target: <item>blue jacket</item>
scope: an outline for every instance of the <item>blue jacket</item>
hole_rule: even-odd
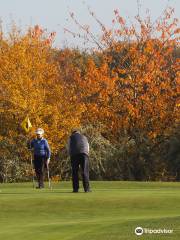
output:
[[[47,157],[47,159],[50,158],[51,154],[50,148],[47,140],[43,138],[41,139],[33,139],[30,143],[29,149],[33,149],[34,151],[34,155],[36,156],[40,156]]]

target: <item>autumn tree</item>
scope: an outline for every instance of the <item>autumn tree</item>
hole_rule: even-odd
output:
[[[93,162],[91,166],[91,176],[98,179],[145,180],[167,180],[176,175],[177,181],[180,175],[177,170],[179,155],[175,153],[178,143],[179,115],[179,35],[178,20],[173,17],[173,9],[167,8],[163,15],[153,22],[148,14],[144,20],[138,15],[130,24],[120,15],[118,10],[114,10],[113,28],[107,28],[90,9],[89,12],[99,25],[102,31],[102,35],[98,38],[90,32],[90,27],[79,23],[72,12],[70,16],[83,34],[65,30],[78,37],[84,37],[85,41],[92,41],[96,47],[92,50],[83,51],[71,48],[59,49],[53,48],[54,33],[49,34],[38,26],[32,27],[24,34],[14,26],[6,38],[1,30],[0,37],[0,144],[1,148],[0,159],[0,180],[4,181],[22,178],[26,180],[26,175],[31,174],[26,147],[27,138],[31,137],[36,127],[40,126],[44,128],[53,152],[51,168],[53,173],[67,180],[70,176],[69,162],[65,145],[71,129],[75,127],[81,127],[91,142],[91,157]],[[26,116],[30,118],[33,128],[31,133],[27,136],[23,131],[20,125],[22,121]]]
[[[90,9],[90,13],[102,29],[102,35],[99,40],[96,36],[92,34],[89,27],[78,22],[74,14],[71,13],[71,17],[75,23],[85,35],[85,40],[92,40],[96,46],[95,54],[100,58],[101,65],[97,66],[92,58],[88,61],[85,74],[80,78],[75,79],[78,84],[82,99],[86,103],[87,109],[84,116],[94,124],[100,122],[106,124],[107,135],[112,137],[113,140],[121,141],[121,138],[127,137],[127,142],[132,140],[135,142],[132,163],[135,172],[137,170],[138,162],[141,169],[145,165],[149,167],[155,156],[154,166],[161,166],[158,171],[164,174],[165,162],[158,162],[158,154],[161,154],[160,146],[170,134],[171,128],[178,123],[179,116],[178,112],[179,106],[178,98],[179,92],[179,73],[178,69],[179,63],[179,59],[173,55],[178,46],[179,36],[178,19],[172,17],[174,9],[168,7],[162,15],[154,23],[148,14],[144,20],[140,16],[136,16],[132,24],[127,24],[126,20],[120,16],[118,9],[114,11],[113,27],[109,29],[101,22]],[[80,34],[72,33],[78,37],[84,36],[84,34]],[[154,152],[157,154],[149,157]],[[138,171],[135,175],[139,176]],[[157,175],[156,171],[153,176]]]
[[[78,105],[73,97],[72,91],[70,92],[65,86],[60,75],[59,68],[53,57],[51,50],[52,46],[52,43],[55,33],[48,34],[38,26],[30,28],[26,34],[21,34],[15,26],[6,39],[1,31],[0,48],[0,113],[0,140],[6,144],[6,148],[1,148],[5,150],[1,152],[1,161],[3,161],[5,155],[9,155],[11,159],[18,155],[22,160],[28,158],[26,147],[26,141],[28,136],[23,132],[20,125],[23,119],[28,115],[33,126],[32,135],[35,129],[35,128],[40,126],[44,128],[46,133],[46,137],[48,138],[54,155],[63,147],[67,139],[68,134],[72,128],[80,124],[80,118],[83,111],[83,105]],[[16,146],[16,151],[14,151],[14,146]],[[8,150],[10,154],[6,154]]]

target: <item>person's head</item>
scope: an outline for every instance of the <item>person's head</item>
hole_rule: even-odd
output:
[[[79,133],[81,132],[77,129],[73,129],[71,133],[72,134]]]
[[[44,134],[44,130],[42,128],[38,128],[35,133],[36,133],[37,138],[40,139],[42,138]]]

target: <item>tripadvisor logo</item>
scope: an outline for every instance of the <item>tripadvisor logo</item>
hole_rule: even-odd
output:
[[[166,228],[160,229],[161,228],[157,229],[153,229],[138,227],[136,227],[135,230],[135,234],[139,236],[143,234],[169,234],[173,233],[173,229],[164,229]]]
[[[136,235],[142,235],[143,233],[143,228],[141,227],[136,227],[135,232]]]

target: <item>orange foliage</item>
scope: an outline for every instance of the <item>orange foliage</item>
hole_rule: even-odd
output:
[[[77,105],[75,100],[70,100],[73,94],[66,88],[59,72],[59,68],[53,57],[51,45],[54,35],[52,32],[47,38],[44,32],[39,26],[36,26],[29,30],[27,34],[21,36],[15,28],[11,33],[9,39],[1,38],[0,43],[0,90],[1,102],[0,109],[1,115],[0,119],[1,123],[0,135],[6,138],[14,138],[23,134],[20,124],[24,118],[28,115],[33,126],[32,135],[35,128],[40,126],[45,129],[46,135],[54,153],[65,144],[70,129],[80,124],[80,117],[84,107]]]
[[[59,51],[52,48],[52,43],[56,33],[48,34],[38,26],[32,27],[23,37],[15,28],[6,40],[1,32],[0,45],[0,103],[1,120],[0,137],[11,136],[21,134],[20,123],[28,115],[34,127],[40,126],[44,128],[50,143],[54,152],[58,151],[59,147],[63,147],[65,143],[70,130],[82,124],[102,124],[117,137],[119,133],[127,133],[135,138],[141,133],[152,138],[168,132],[168,127],[178,121],[178,110],[179,76],[178,71],[179,63],[173,54],[178,45],[178,34],[177,19],[171,18],[173,10],[169,8],[165,11],[164,15],[153,24],[149,16],[144,20],[137,15],[136,19],[138,26],[134,24],[127,26],[126,21],[119,14],[118,10],[114,10],[113,29],[108,29],[100,22],[93,12],[90,12],[102,29],[102,36],[98,41],[90,31],[88,25],[80,25],[75,19],[74,14],[71,16],[82,30],[87,34],[87,39],[92,39],[98,48],[91,54],[81,53],[75,50],[67,49]]]
[[[143,20],[139,15],[136,17],[137,25],[133,24],[127,27],[125,20],[119,14],[118,10],[114,10],[115,16],[113,20],[113,29],[107,29],[98,19],[93,12],[90,12],[102,29],[102,34],[100,42],[91,32],[85,30],[82,25],[77,22],[74,16],[71,16],[74,21],[86,35],[85,39],[90,39],[94,42],[98,49],[94,54],[100,58],[100,66],[96,65],[94,60],[91,57],[86,64],[86,70],[82,76],[77,76],[74,80],[81,94],[82,102],[86,104],[87,110],[84,115],[86,123],[89,119],[93,124],[101,122],[106,124],[107,129],[111,129],[114,133],[126,132],[135,138],[140,134],[154,137],[168,132],[168,128],[174,124],[178,118],[177,104],[179,91],[178,84],[179,80],[178,69],[179,64],[174,56],[174,51],[178,46],[178,31],[178,19],[172,19],[173,9],[169,8],[165,10],[163,16],[154,23],[151,22],[150,15]]]

